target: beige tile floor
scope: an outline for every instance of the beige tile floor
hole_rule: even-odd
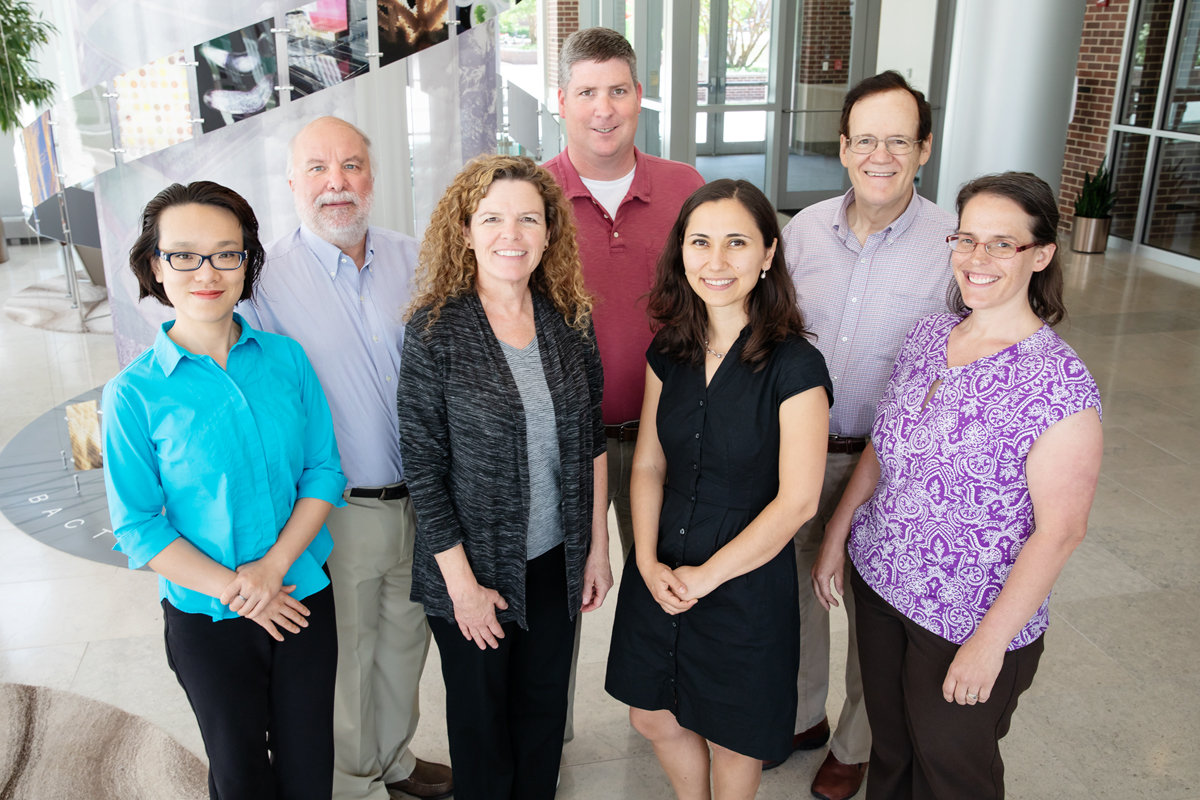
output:
[[[1142,798],[1200,800],[1200,276],[1112,252],[1067,260],[1067,296],[1072,322],[1061,330],[1098,379],[1105,405],[1106,459],[1086,541],[1071,560],[1058,584],[1041,672],[1017,712],[1004,746],[1010,798]],[[74,691],[144,715],[202,756],[201,740],[185,698],[165,664],[154,576],[86,562],[37,543],[0,518],[0,680],[35,683]],[[560,799],[671,798],[671,792],[647,743],[629,727],[625,708],[603,693],[603,671],[613,603],[586,619],[579,678],[575,739],[564,750]],[[110,337],[57,334],[26,328],[0,317],[0,446],[43,411],[107,380],[118,369]],[[442,707],[444,695],[435,650],[422,681],[425,714],[413,749],[426,759],[447,759]],[[58,269],[52,247],[14,247],[12,261],[0,267],[0,300]],[[808,798],[808,784],[824,753],[798,754],[764,778],[760,798]],[[845,618],[834,613],[834,653],[845,651]],[[827,707],[835,718],[844,693],[835,685]]]

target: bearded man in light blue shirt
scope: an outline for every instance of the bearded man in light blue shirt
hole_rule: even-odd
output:
[[[385,800],[399,792],[422,798],[445,798],[453,791],[449,767],[419,760],[408,749],[419,719],[418,688],[430,641],[423,608],[410,600],[415,519],[405,483],[399,444],[396,390],[404,332],[402,316],[410,298],[410,282],[417,263],[418,242],[410,236],[368,225],[373,196],[373,161],[369,139],[353,125],[334,117],[321,117],[303,128],[289,143],[287,172],[301,226],[266,246],[266,260],[255,299],[238,307],[251,326],[295,338],[303,347],[327,394],[347,484],[345,508],[335,509],[326,522],[336,544],[328,562],[333,584],[339,642],[334,721],[335,747],[334,800]]]

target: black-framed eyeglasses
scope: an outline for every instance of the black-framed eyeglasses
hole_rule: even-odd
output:
[[[895,155],[904,155],[912,153],[918,143],[917,140],[901,136],[892,136],[882,140],[888,153]],[[849,149],[853,152],[860,154],[869,154],[875,152],[881,140],[874,136],[867,135],[849,137]]]
[[[170,267],[176,271],[194,271],[199,269],[206,260],[217,270],[226,271],[235,270],[242,266],[247,256],[247,251],[222,251],[207,255],[183,251],[166,253],[156,248],[155,255],[167,262]]]
[[[949,247],[954,251],[962,254],[973,253],[981,243],[987,254],[997,258],[1006,259],[1013,258],[1019,253],[1035,247],[1041,246],[1038,242],[1019,246],[1011,242],[1000,240],[985,243],[979,242],[970,237],[953,234],[946,237],[946,241]]]

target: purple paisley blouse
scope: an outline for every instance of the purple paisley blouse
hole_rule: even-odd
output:
[[[888,386],[878,406],[872,437],[882,474],[872,498],[857,510],[852,525],[848,553],[865,582],[893,607],[925,629],[959,645],[969,639],[998,596],[1024,544],[1035,529],[1034,511],[1025,476],[1026,456],[1039,435],[1060,420],[1090,407],[1101,408],[1097,384],[1075,352],[1048,325],[1004,350],[964,366],[946,367],[948,334],[962,319],[949,313],[923,317],[910,331],[897,357]],[[1048,627],[1048,598],[1007,648],[1012,651],[1035,641]],[[942,381],[925,408],[921,407],[932,383]]]

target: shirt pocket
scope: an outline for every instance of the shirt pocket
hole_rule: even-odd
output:
[[[937,305],[934,299],[923,294],[893,291],[889,291],[886,296],[883,312],[883,323],[880,327],[873,356],[889,365],[893,364],[900,349],[907,335],[918,321],[932,312]]]

